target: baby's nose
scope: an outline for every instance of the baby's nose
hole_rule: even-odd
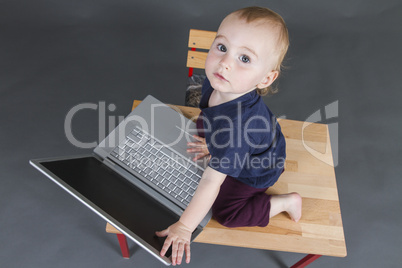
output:
[[[227,56],[229,55],[226,55],[221,59],[220,64],[224,69],[228,70],[232,69],[231,68],[232,63],[230,57]]]

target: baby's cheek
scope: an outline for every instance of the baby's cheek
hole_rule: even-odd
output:
[[[205,68],[210,67],[211,67],[216,64],[217,64],[218,58],[216,54],[217,53],[211,52],[209,52],[207,56],[205,64]]]
[[[213,58],[212,60],[211,56],[208,55],[205,62],[205,72],[209,71],[210,68],[212,63]]]

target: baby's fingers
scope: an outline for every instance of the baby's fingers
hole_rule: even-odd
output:
[[[179,242],[178,244],[177,253],[176,264],[180,265],[183,257],[184,250],[184,246],[183,242]]]
[[[203,148],[189,148],[188,147],[187,152],[192,153],[201,153],[205,151],[205,149]]]
[[[205,138],[203,138],[197,135],[193,135],[193,138],[201,142],[205,142]]]
[[[173,241],[172,246],[172,253],[171,257],[172,265],[175,266],[176,264],[177,258],[176,260],[177,256],[177,251],[178,241]]]
[[[202,158],[208,155],[209,154],[203,153],[199,153],[198,155],[197,153],[193,159],[193,161],[197,161],[197,160]]]
[[[206,147],[206,144],[205,143],[197,142],[188,142],[187,145],[189,147],[201,148]]]
[[[167,229],[166,229],[162,231],[158,231],[154,233],[159,237],[164,237],[168,235],[169,234],[169,230]]]
[[[165,256],[166,253],[171,245],[173,241],[172,242],[172,238],[168,237],[165,241],[160,253],[161,256]]]
[[[185,246],[186,258],[186,263],[190,263],[191,252],[190,251],[190,244],[188,243],[187,242]]]

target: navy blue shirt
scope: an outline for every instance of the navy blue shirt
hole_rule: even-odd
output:
[[[275,116],[268,108],[255,90],[241,96],[231,101],[212,107],[208,107],[208,103],[213,90],[208,79],[205,79],[202,89],[202,94],[200,105],[206,143],[211,156],[208,166],[222,173],[235,178],[248,185],[257,188],[263,188],[271,186],[276,182],[283,171],[286,154],[286,149],[285,140]]]

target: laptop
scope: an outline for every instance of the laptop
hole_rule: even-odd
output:
[[[31,164],[58,185],[155,257],[166,265],[171,265],[170,251],[162,258],[159,253],[162,248],[165,238],[160,238],[155,235],[155,231],[163,230],[178,220],[194,194],[207,163],[203,161],[194,162],[191,154],[186,152],[188,141],[192,141],[192,135],[197,133],[195,123],[183,116],[178,110],[166,105],[149,95],[96,147],[90,155],[45,158],[30,160]],[[196,238],[211,218],[211,210],[192,234],[191,242]]]

